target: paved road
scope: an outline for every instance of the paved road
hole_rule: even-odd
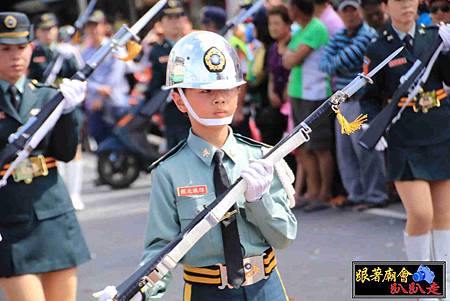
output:
[[[360,213],[355,213],[348,209],[344,210],[329,209],[321,212],[306,214],[299,211],[295,211],[299,224],[298,239],[287,249],[278,252],[279,268],[289,295],[297,301],[302,300],[322,301],[329,300],[342,301],[351,299],[351,260],[397,260],[403,258],[402,230],[404,226],[404,213],[399,205],[393,205],[386,209]],[[143,246],[143,237],[148,203],[149,179],[148,175],[142,175],[129,190],[112,190],[105,186],[95,188],[92,183],[95,176],[95,159],[89,156],[84,162],[85,172],[83,187],[83,198],[86,204],[86,209],[77,213],[89,245],[93,259],[79,268],[79,288],[78,300],[93,300],[90,296],[95,291],[109,284],[117,285],[127,277],[137,266]],[[181,300],[182,284],[182,276],[178,268],[168,292],[162,300]],[[0,301],[5,300],[0,295]]]

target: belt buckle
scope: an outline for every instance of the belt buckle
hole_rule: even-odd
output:
[[[251,285],[268,278],[265,274],[264,264],[263,257],[262,255],[258,255],[256,256],[248,257],[243,259],[243,264],[245,276],[245,282],[244,280],[243,286]]]
[[[422,113],[427,113],[431,108],[438,107],[440,106],[440,102],[438,98],[437,99],[436,91],[432,91],[428,92],[421,92],[418,100],[414,104],[414,112],[417,112],[422,111]]]
[[[48,175],[48,170],[46,164],[44,155],[37,155],[39,156],[27,158],[18,165],[13,174],[13,178],[15,182],[24,181],[25,184],[29,184],[32,183],[34,177],[40,176],[44,176]]]
[[[219,267],[220,275],[222,284],[219,286],[218,287],[219,289],[223,289],[227,287],[227,288],[231,289],[234,287],[229,284],[227,274],[227,270],[226,266],[220,263],[219,263],[215,265],[218,265]]]

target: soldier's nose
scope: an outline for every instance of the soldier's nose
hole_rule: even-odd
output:
[[[213,101],[213,103],[217,105],[218,104],[225,104],[226,101],[225,98],[221,97],[216,97]]]

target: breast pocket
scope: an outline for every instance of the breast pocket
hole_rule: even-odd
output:
[[[188,226],[192,229],[193,225],[190,225],[193,221],[209,204],[215,200],[214,192],[200,197],[182,197],[177,200],[177,207],[181,229],[185,230]],[[209,230],[194,246],[189,254],[195,258],[199,254],[203,254],[204,257],[213,257],[217,256],[217,250],[221,250],[221,241],[220,226],[218,225]]]
[[[209,194],[199,196],[185,197],[179,197],[176,202],[177,206],[178,213],[180,220],[181,228],[182,230],[197,216],[212,202],[214,201],[215,197],[214,193],[207,193]]]

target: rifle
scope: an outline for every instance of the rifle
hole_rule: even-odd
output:
[[[42,80],[45,84],[50,85],[54,82],[62,66],[64,59],[63,55],[59,52],[57,55],[51,62],[43,72],[43,80]],[[80,33],[87,21],[89,16],[91,15],[95,7],[97,0],[91,0],[83,13],[81,13],[77,19],[74,24],[75,29],[73,33],[72,33],[66,38],[64,42],[69,42],[75,35]]]
[[[259,0],[250,7],[247,9],[243,9],[234,17],[226,23],[224,27],[220,30],[219,34],[223,36],[232,28],[237,25],[242,23],[247,19],[257,12],[263,5],[264,4],[264,0]]]
[[[370,123],[369,127],[362,135],[359,142],[360,145],[368,150],[372,150],[383,135],[385,131],[389,130],[390,126],[399,120],[401,114],[404,110],[409,102],[418,94],[422,86],[426,81],[436,58],[439,53],[442,46],[442,40],[439,36],[431,46],[431,49],[428,49],[422,53],[419,59],[417,59],[411,68],[404,74],[400,80],[400,85],[393,94],[391,102],[380,111]],[[398,104],[400,100],[406,93],[408,95],[408,99],[400,110],[398,108]]]
[[[154,285],[158,281],[162,279],[170,270],[174,269],[177,264],[198,240],[202,238],[206,233],[220,222],[222,218],[246,190],[246,184],[240,176],[233,185],[223,194],[217,198],[195,217],[191,222],[174,240],[164,247],[159,254],[136,270],[133,274],[117,287],[117,293],[113,300],[118,301],[129,301],[134,295],[143,290],[147,283]],[[367,75],[360,74],[350,83],[344,88],[336,92],[329,98],[318,108],[313,112],[287,136],[275,145],[263,158],[273,163],[277,162],[286,156],[293,150],[309,140],[309,135],[311,132],[311,125],[316,121],[324,114],[336,109],[340,104],[350,97],[366,84],[372,82],[371,78],[385,65],[397,55],[403,48],[402,46],[389,56]]]
[[[7,180],[17,165],[27,157],[54,125],[60,116],[62,111],[62,102],[64,97],[61,92],[58,92],[41,110],[37,115],[32,117],[16,132],[9,136],[8,141],[9,142],[0,154],[0,168],[2,168],[8,163],[16,157],[14,161],[10,165],[4,176],[0,181],[0,188],[7,184]],[[150,9],[130,28],[126,25],[122,26],[107,43],[102,46],[89,58],[84,67],[71,77],[71,79],[82,80],[86,80],[96,68],[114,48],[122,47],[131,42],[140,40],[138,34],[163,8],[166,4],[168,0],[160,0]]]

